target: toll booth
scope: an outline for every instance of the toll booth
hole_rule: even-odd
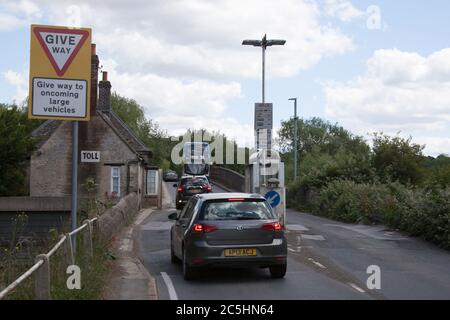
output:
[[[282,224],[285,225],[286,205],[286,198],[284,174],[284,164],[281,160],[278,153],[274,151],[260,150],[260,151],[250,156],[249,165],[246,170],[246,183],[245,190],[249,193],[257,193],[264,196],[277,214]]]

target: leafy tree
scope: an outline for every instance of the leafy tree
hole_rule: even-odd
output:
[[[382,134],[375,133],[373,140],[373,149],[372,164],[382,181],[390,181],[388,180],[398,181],[404,184],[419,184],[423,179],[423,171],[422,167],[424,159],[422,152],[424,148],[424,146],[412,143],[412,138],[403,138],[398,136],[392,137]]]
[[[333,124],[317,117],[308,120],[298,119],[298,151],[300,164],[299,169],[300,177],[309,181],[315,181],[313,185],[317,185],[319,179],[324,179],[323,182],[328,181],[327,177],[332,178],[344,175],[349,177],[354,176],[359,178],[363,173],[371,175],[369,162],[370,148],[362,137],[356,136],[337,124]],[[295,121],[293,118],[287,121],[283,121],[279,132],[278,144],[282,153],[281,157],[285,163],[285,174],[287,181],[291,181],[293,176],[293,151],[294,129]]]
[[[317,117],[308,120],[298,119],[298,132],[297,136],[298,142],[298,150],[301,157],[314,151],[322,153],[326,153],[332,155],[343,149],[353,153],[364,154],[368,154],[370,149],[362,137],[356,136],[341,126],[329,122]],[[282,153],[293,151],[294,131],[295,119],[292,118],[287,121],[282,121],[281,128],[278,133],[279,135],[278,144]]]
[[[424,174],[426,178],[426,185],[429,187],[433,187],[442,188],[450,186],[450,157],[444,155],[440,155],[436,158],[430,157],[425,157],[423,166],[424,170]]]
[[[9,196],[26,195],[28,191],[28,187],[25,180],[26,176],[26,171],[27,161],[34,147],[36,140],[31,137],[31,133],[42,121],[32,121],[27,118],[26,108],[14,105],[0,104],[0,192],[0,196]]]

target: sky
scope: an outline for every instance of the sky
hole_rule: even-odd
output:
[[[261,39],[265,33],[269,39],[286,39],[286,45],[268,48],[266,58],[266,102],[274,103],[274,129],[279,128],[282,121],[293,117],[293,104],[288,98],[298,97],[299,117],[308,118],[317,116],[339,124],[354,133],[370,139],[370,134],[374,132],[413,137],[414,142],[426,145],[424,153],[429,155],[450,154],[450,25],[450,2],[446,0],[412,1],[402,0],[359,1],[339,0],[150,0],[108,1],[0,0],[0,103],[22,102],[28,94],[30,24],[40,24],[91,27],[103,70],[108,71],[113,90],[135,100],[145,108],[146,116],[174,135],[181,134],[188,128],[203,128],[219,131],[247,146],[253,146],[254,102],[261,102],[261,49],[241,45],[243,39]]]

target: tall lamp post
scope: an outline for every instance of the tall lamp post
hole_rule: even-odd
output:
[[[265,52],[267,47],[277,45],[284,45],[286,42],[286,40],[267,40],[267,38],[265,34],[262,40],[244,40],[241,45],[249,45],[262,48],[262,103],[265,103]]]
[[[297,109],[297,98],[290,98],[289,100],[294,102],[294,181],[296,181],[298,176],[298,128]]]

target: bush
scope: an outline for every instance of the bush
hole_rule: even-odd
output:
[[[450,188],[432,190],[402,185],[398,182],[382,184],[378,182],[370,183],[357,183],[346,179],[332,181],[315,193],[311,200],[311,205],[313,213],[333,219],[351,223],[361,222],[366,223],[382,223],[392,228],[404,231],[413,236],[417,236],[434,243],[446,249],[450,249]]]

